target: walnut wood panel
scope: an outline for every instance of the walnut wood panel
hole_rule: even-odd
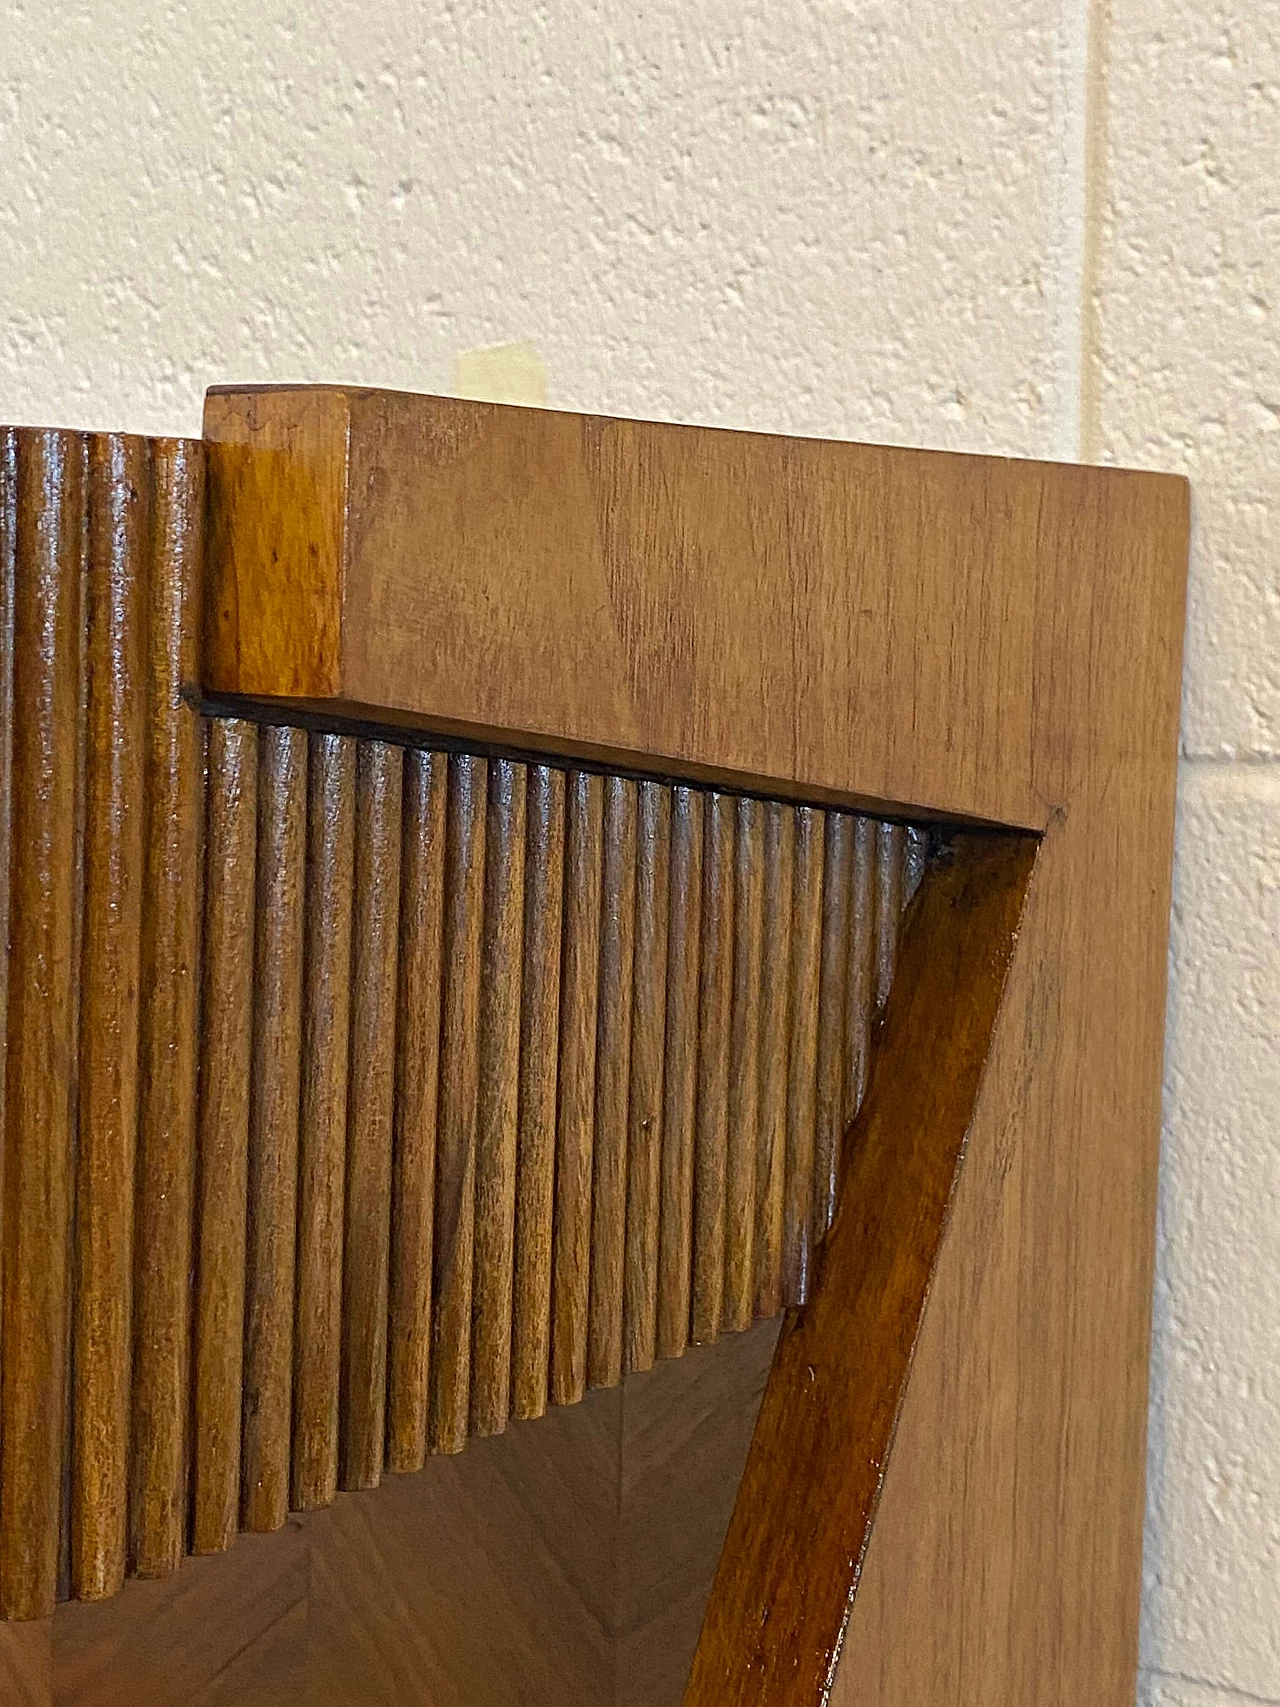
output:
[[[907,841],[849,814],[660,782],[198,713],[183,695],[197,677],[203,496],[200,446],[20,430],[5,437],[2,544],[14,631],[13,803],[27,828],[4,865],[15,900],[7,1033],[0,1598],[9,1618],[47,1617],[58,1598],[112,1595],[128,1574],[154,1577],[315,1507],[529,1416],[801,1300],[812,1242],[827,1222],[815,1176],[819,1037],[827,1123],[851,1119],[860,1082],[850,1050],[872,1025],[876,986],[865,981],[857,1024],[848,1015],[854,917],[843,894],[856,875],[880,918],[904,895]],[[784,1215],[769,1290],[755,1286],[758,1182]],[[772,1004],[767,1097],[759,1042],[766,989]],[[774,903],[805,930],[767,931],[763,911]],[[825,844],[848,851],[830,864],[842,894],[824,892]],[[784,867],[765,859],[769,837],[792,850]]]
[[[678,1707],[772,1355],[778,1327],[774,1321],[587,1398],[432,1465],[426,1475],[390,1478],[378,1489],[340,1497],[334,1507],[296,1518],[277,1536],[243,1536],[227,1555],[191,1561],[167,1579],[131,1583],[108,1604],[67,1604],[52,1619],[0,1626],[0,1697],[18,1707],[174,1707],[194,1701],[252,1707],[341,1707],[482,1700],[494,1707]]]

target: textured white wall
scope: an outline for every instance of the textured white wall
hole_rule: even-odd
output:
[[[557,405],[1038,455],[1083,455],[1185,469],[1195,482],[1196,517],[1172,990],[1142,1688],[1150,1707],[1280,1701],[1280,578],[1274,541],[1280,497],[1280,339],[1276,339],[1280,32],[1278,0],[917,0],[910,8],[883,0],[657,0],[641,9],[570,0],[386,0],[378,7],[337,0],[129,0],[117,6],[2,2],[0,31],[0,418],[197,432],[202,390],[210,381],[326,378],[448,390],[458,350],[513,338],[536,342]]]

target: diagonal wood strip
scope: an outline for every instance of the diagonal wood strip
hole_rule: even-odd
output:
[[[993,1033],[1038,844],[1035,837],[960,835],[909,913],[865,1104],[845,1135],[839,1201],[809,1302],[789,1315],[780,1339],[684,1700],[688,1707],[817,1707],[827,1696],[879,1495],[896,1421]]]

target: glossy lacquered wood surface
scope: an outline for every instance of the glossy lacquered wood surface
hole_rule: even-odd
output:
[[[806,1707],[827,1695],[867,1543],[896,1420],[988,1053],[1036,852],[1035,837],[957,837],[908,918],[904,955],[889,1000],[867,1098],[844,1143],[834,1221],[817,1258],[811,1298],[784,1326],[684,1699],[686,1707],[756,1703]]]

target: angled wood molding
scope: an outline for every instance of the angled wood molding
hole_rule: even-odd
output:
[[[753,1352],[713,1405],[692,1366],[638,1433],[600,1407],[656,1361],[788,1312],[713,1587],[722,1516],[697,1518],[676,1623],[651,1600],[645,1662],[625,1592],[597,1630],[601,1536],[625,1582],[628,1526],[591,1522],[538,1582],[582,1581],[591,1641],[542,1652],[551,1700],[663,1701],[710,1589],[686,1703],[1121,1703],[1134,1673],[1158,1092],[1186,534],[1185,486],[1163,476],[795,440],[326,387],[211,392],[203,442],[0,429],[0,995],[5,1014],[0,1365],[0,1614],[0,1676],[16,1700],[187,1699],[195,1673],[168,1662],[212,1619],[234,1644],[244,1700],[456,1699],[472,1674],[494,1700],[534,1675],[535,1612],[491,1651],[501,1591],[492,1559],[424,1576],[433,1524],[519,1536],[555,1482],[537,1454],[626,1466],[662,1418],[687,1443],[686,1407],[742,1404]],[[188,1553],[220,1554],[241,1530],[284,1532],[195,1565],[146,1664],[121,1657],[140,1586],[104,1603],[129,1575],[164,1580]],[[421,1614],[370,1598],[378,1580],[475,1613],[450,1623],[451,1657],[396,1635]],[[460,1481],[384,1478],[506,1431],[503,1493],[480,1458]],[[291,1583],[270,1641],[250,1635],[260,1558]],[[358,1541],[338,1490],[366,1490]],[[731,1490],[738,1448],[703,1483]]]

